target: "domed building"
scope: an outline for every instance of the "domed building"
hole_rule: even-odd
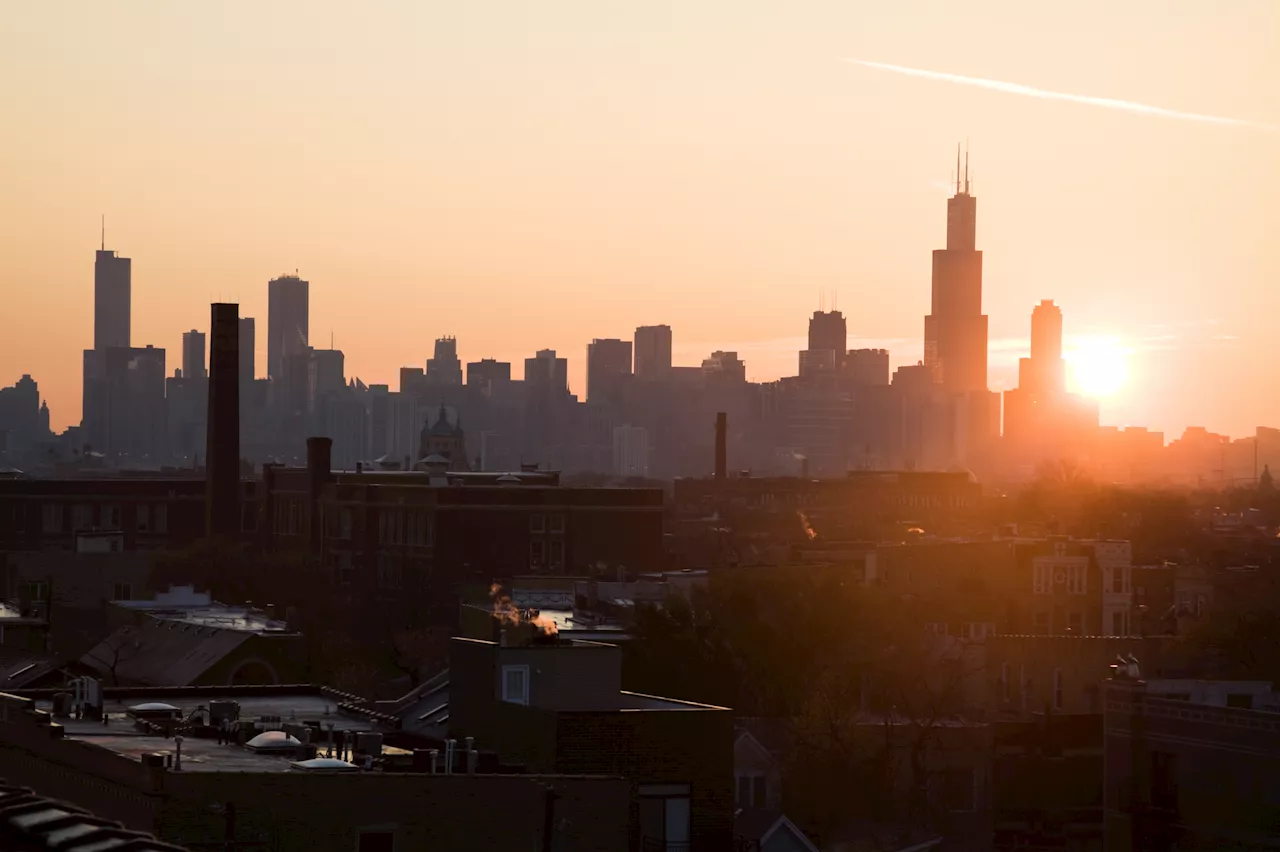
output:
[[[469,470],[465,445],[465,434],[462,429],[459,416],[455,410],[454,422],[450,422],[448,412],[442,402],[435,421],[425,423],[420,435],[417,468],[424,469],[443,466],[446,471],[465,471]]]

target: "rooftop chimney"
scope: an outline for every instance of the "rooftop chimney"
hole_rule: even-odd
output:
[[[726,478],[727,468],[727,415],[724,411],[716,414],[715,433],[715,480],[720,483]]]
[[[206,534],[210,537],[238,535],[241,527],[240,509],[239,321],[237,304],[213,303],[211,309],[207,414],[206,474]]]

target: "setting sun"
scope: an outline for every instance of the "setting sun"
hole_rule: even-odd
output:
[[[1095,398],[1110,396],[1124,386],[1128,376],[1128,351],[1112,338],[1085,338],[1076,340],[1066,354],[1072,382],[1076,391]]]

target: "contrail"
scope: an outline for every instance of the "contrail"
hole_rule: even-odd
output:
[[[1261,122],[1180,111],[1118,99],[1098,97],[1051,91],[1015,83],[907,67],[865,60],[849,58],[842,61],[867,67],[920,78],[936,80],[1043,99],[1069,102],[1165,118],[1227,126],[1246,127],[1280,133],[1280,126]]]

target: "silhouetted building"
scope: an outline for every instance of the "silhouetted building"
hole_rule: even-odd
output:
[[[615,474],[625,477],[649,477],[649,438],[647,430],[642,427],[629,425],[620,425],[613,428],[613,470]]]
[[[94,447],[107,455],[132,464],[156,464],[166,453],[165,350],[148,346],[144,348],[110,348],[99,353],[85,352],[87,361],[93,356],[102,363],[101,378],[94,381],[101,391],[100,405],[101,427]]]
[[[809,322],[808,337],[808,348],[800,353],[799,364],[799,375],[804,378],[819,375],[834,375],[844,364],[847,342],[847,322],[840,311],[820,311],[815,311]]]
[[[719,381],[727,383],[742,383],[746,381],[745,362],[740,359],[736,351],[721,351],[717,350],[702,362],[701,368],[704,379],[708,381]]]
[[[417,396],[423,395],[426,391],[425,369],[416,367],[401,367],[399,373],[399,393],[408,395]]]
[[[619,402],[622,384],[632,372],[632,342],[615,339],[595,339],[587,348],[587,400],[598,402],[604,401]]]
[[[345,360],[342,350],[328,350],[310,349],[309,354],[307,394],[308,412],[318,413],[325,398],[330,395],[342,392],[346,387],[344,367]]]
[[[842,377],[848,386],[858,388],[886,386],[890,384],[890,372],[889,351],[885,349],[858,349],[847,351]]]
[[[947,248],[933,252],[932,294],[931,313],[925,319],[925,364],[933,371],[933,378],[945,391],[958,393],[987,390],[988,319],[982,312],[982,253],[976,249],[976,198],[969,193],[967,160],[962,185],[958,153],[956,192],[947,202]]]
[[[424,424],[420,434],[416,465],[418,469],[437,472],[458,471],[466,471],[470,469],[466,450],[465,435],[458,415],[455,410],[453,423],[450,421],[446,407],[441,403],[433,421]]]
[[[49,436],[47,417],[48,409],[42,406],[37,383],[28,375],[24,374],[12,387],[0,389],[0,432],[4,437],[0,441],[0,449],[16,453],[28,449],[37,441]]]
[[[672,366],[672,329],[666,324],[653,326],[641,326],[636,329],[634,340],[634,372],[637,377],[643,379],[663,378],[668,374]]]
[[[205,334],[194,329],[182,335],[182,377],[187,378],[200,379],[207,378],[205,355]]]
[[[268,334],[268,377],[277,380],[285,376],[285,361],[288,357],[304,353],[309,345],[309,283],[296,276],[285,275],[269,281]]]
[[[461,386],[463,382],[462,364],[458,357],[456,339],[451,336],[440,337],[435,341],[433,357],[428,359],[426,363],[425,378],[427,384],[437,386]]]
[[[129,258],[119,257],[116,252],[105,250],[105,246],[96,252],[94,276],[94,349],[100,351],[109,348],[129,347],[131,343],[131,262]]]
[[[256,379],[256,359],[255,354],[256,332],[255,318],[250,317],[244,317],[239,319],[239,369],[242,392]]]
[[[494,359],[485,358],[478,362],[467,363],[467,385],[477,387],[484,395],[492,396],[496,393],[501,396],[505,387],[511,382],[511,364],[507,362],[500,362]]]
[[[558,400],[568,396],[567,359],[558,357],[555,350],[538,350],[535,357],[525,359],[525,382],[529,389],[530,400],[538,398],[549,398]]]

